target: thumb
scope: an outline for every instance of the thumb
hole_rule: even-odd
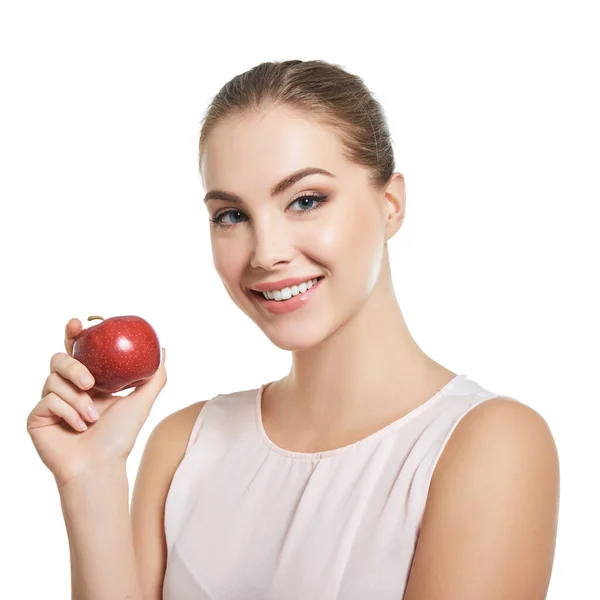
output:
[[[166,367],[165,369],[166,352],[165,348],[161,348],[162,352],[162,358],[159,367],[152,377],[148,381],[137,387],[130,393],[126,397],[130,406],[130,399],[134,404],[142,403],[149,411],[160,392],[166,384],[167,380]]]
[[[167,382],[167,377],[165,364],[166,358],[166,349],[161,347],[162,353],[162,358],[159,367],[151,379],[141,386],[139,387],[140,391],[145,390],[144,393],[158,395]]]

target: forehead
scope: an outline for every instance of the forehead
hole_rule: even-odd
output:
[[[201,169],[205,189],[219,188],[232,189],[236,187],[248,191],[262,191],[282,176],[308,166],[321,167],[341,177],[351,166],[343,155],[339,139],[329,128],[288,108],[279,107],[229,119],[219,124],[212,132],[205,145]]]

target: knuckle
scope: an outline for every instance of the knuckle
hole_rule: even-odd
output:
[[[54,404],[61,398],[55,392],[51,391],[49,392],[48,392],[44,398],[44,399],[47,404]]]
[[[53,354],[50,360],[50,365],[51,371],[57,362],[59,360],[62,353],[58,352],[54,354]]]
[[[47,381],[49,385],[53,385],[57,383],[60,379],[61,377],[58,372],[54,371],[52,371],[49,375],[47,379]]]
[[[68,376],[68,377],[71,381],[75,382],[76,381],[78,383],[79,376],[82,374],[82,370],[81,370],[79,365],[75,364],[68,366],[67,372]]]

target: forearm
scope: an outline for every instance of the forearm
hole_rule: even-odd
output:
[[[72,600],[142,600],[143,595],[135,558],[131,520],[129,510],[129,486],[124,464],[122,468],[92,473],[58,489],[70,547]]]

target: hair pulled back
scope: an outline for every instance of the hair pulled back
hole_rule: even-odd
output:
[[[281,106],[297,110],[331,130],[339,139],[346,157],[349,161],[366,168],[369,174],[369,182],[376,189],[381,189],[388,183],[395,169],[392,142],[383,109],[366,86],[361,78],[346,71],[338,65],[319,60],[289,60],[278,62],[264,62],[236,76],[226,83],[213,98],[204,115],[199,140],[199,164],[201,164],[205,144],[215,127],[226,119]]]

